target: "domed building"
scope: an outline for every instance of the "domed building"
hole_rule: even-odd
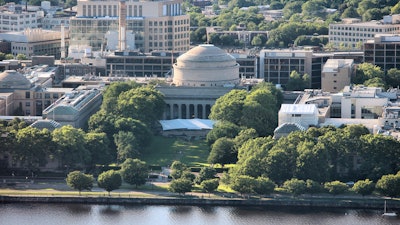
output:
[[[25,76],[18,72],[14,70],[7,70],[1,73],[0,74],[0,89],[30,89],[32,85],[31,83]]]
[[[239,65],[234,57],[227,53],[223,50],[213,45],[206,44],[195,47],[177,58],[177,62],[173,66],[173,78],[170,86],[158,86],[157,89],[164,94],[164,99],[166,103],[166,107],[163,119],[167,120],[174,119],[208,119],[212,107],[217,99],[239,85],[240,81],[239,72]]]
[[[233,86],[238,85],[240,81],[239,72],[239,65],[234,57],[223,50],[213,45],[205,44],[193,48],[177,58],[177,62],[173,66],[173,83],[177,86],[201,86],[199,87]]]

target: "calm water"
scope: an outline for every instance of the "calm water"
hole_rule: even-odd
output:
[[[380,211],[346,210],[328,210],[274,209],[252,208],[222,207],[201,207],[179,206],[134,206],[112,205],[89,205],[67,204],[0,204],[0,225],[55,225],[59,224],[78,225],[103,224],[156,225],[237,225],[241,224],[256,225],[334,225],[389,225],[400,224],[400,218],[390,219],[381,218]]]

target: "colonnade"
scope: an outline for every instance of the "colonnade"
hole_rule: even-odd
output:
[[[195,118],[204,119],[208,119],[211,109],[211,105],[209,104],[167,104],[163,119],[191,119]]]

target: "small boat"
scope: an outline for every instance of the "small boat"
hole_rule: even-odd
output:
[[[387,217],[396,217],[397,215],[397,213],[395,212],[388,212],[387,209],[387,205],[385,200],[384,205],[384,211],[382,215],[382,216]]]

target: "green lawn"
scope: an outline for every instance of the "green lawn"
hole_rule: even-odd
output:
[[[172,161],[178,160],[184,163],[189,166],[199,166],[203,165],[207,163],[207,158],[209,153],[209,149],[205,141],[206,140],[187,141],[177,138],[168,138],[160,136],[154,136],[152,143],[144,152],[140,158],[144,161],[149,165],[162,166],[166,166],[171,165]]]

